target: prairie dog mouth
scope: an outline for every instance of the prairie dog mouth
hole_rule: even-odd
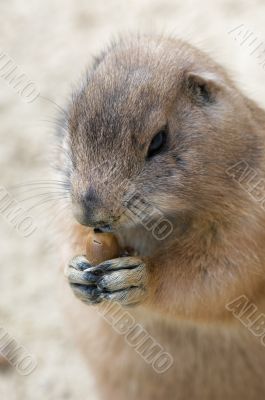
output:
[[[117,224],[108,224],[100,226],[94,228],[94,233],[110,233],[115,235],[122,250],[122,255],[133,256],[149,256],[157,252],[161,245],[163,245],[163,241],[159,240],[153,235],[151,231],[147,229],[144,225],[140,223],[136,224],[135,222],[131,223],[129,219],[123,222],[125,223]]]
[[[113,229],[111,225],[107,224],[108,225],[104,225],[100,227],[94,228],[94,232],[97,233],[112,233],[113,231]]]

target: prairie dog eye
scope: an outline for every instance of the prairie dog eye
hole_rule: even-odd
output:
[[[167,134],[166,128],[163,128],[154,136],[150,144],[148,149],[147,158],[150,158],[162,151],[166,142]]]

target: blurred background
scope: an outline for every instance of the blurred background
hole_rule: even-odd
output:
[[[92,379],[71,338],[71,328],[64,319],[57,283],[62,277],[58,272],[58,256],[53,245],[52,228],[55,216],[48,204],[39,204],[41,199],[36,192],[24,191],[18,185],[49,178],[48,166],[56,124],[52,122],[58,111],[56,105],[64,106],[66,98],[93,56],[115,36],[130,32],[154,32],[179,36],[207,51],[218,61],[228,68],[241,89],[265,108],[265,4],[264,0],[203,0],[197,1],[163,0],[44,0],[0,0],[0,133],[1,137],[0,160],[0,186],[9,189],[16,200],[28,208],[26,197],[37,195],[30,201],[35,207],[34,218],[38,229],[28,238],[22,237],[7,220],[5,216],[0,215],[1,272],[0,277],[0,332],[6,332],[37,358],[37,368],[27,376],[20,375],[15,368],[0,360],[0,400],[28,400],[95,399]],[[1,57],[3,53],[34,82],[41,95],[31,103],[24,100],[1,73]],[[38,220],[48,211],[48,228],[43,226]]]

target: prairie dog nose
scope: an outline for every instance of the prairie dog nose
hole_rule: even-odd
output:
[[[81,197],[79,201],[73,200],[73,213],[76,220],[81,224],[86,226],[95,227],[99,227],[97,228],[103,227],[110,226],[113,219],[111,215],[111,211],[104,207],[101,200],[96,192],[93,188],[89,188],[87,192],[83,195]]]
[[[99,197],[96,192],[91,186],[86,193],[82,196],[82,200],[81,201],[85,204],[83,205],[89,209],[92,209],[96,207],[100,204],[100,200]]]

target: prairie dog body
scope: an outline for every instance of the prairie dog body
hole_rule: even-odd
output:
[[[104,231],[114,231],[121,247],[133,249],[133,253],[93,267],[83,255],[87,228],[75,223],[72,226],[72,238],[64,248],[64,263],[69,264],[67,275],[72,290],[78,299],[74,298],[67,287],[65,296],[81,348],[95,375],[100,398],[113,400],[132,399],[146,400],[157,399],[201,400],[220,399],[263,399],[265,392],[263,373],[265,365],[265,350],[258,338],[252,334],[227,311],[226,305],[242,294],[256,305],[261,314],[264,310],[265,228],[265,212],[258,201],[238,184],[240,168],[247,165],[250,171],[259,171],[259,176],[264,176],[265,124],[265,112],[240,92],[224,70],[205,54],[185,43],[175,39],[142,36],[119,41],[98,57],[68,107],[67,132],[60,138],[69,156],[62,166],[72,199],[74,215],[80,224]],[[131,317],[151,335],[173,359],[173,363],[165,372],[159,373],[138,354],[100,313],[100,308],[113,303],[128,308]],[[153,228],[162,220],[168,233],[165,237],[159,229]]]

